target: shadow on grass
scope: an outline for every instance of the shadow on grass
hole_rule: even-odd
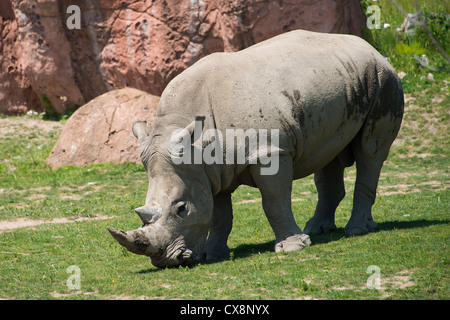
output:
[[[237,246],[233,249],[230,249],[232,250],[234,259],[246,258],[247,257],[259,254],[259,253],[270,252],[274,251],[275,241],[266,241],[268,242],[253,244],[242,244]]]
[[[233,259],[241,259],[261,253],[273,251],[275,242],[273,241],[269,241],[264,243],[250,244],[245,244],[239,245],[230,251],[233,253]],[[194,268],[199,265],[208,265],[230,260],[232,258],[230,257],[221,258],[207,261],[205,260],[195,261],[188,266],[190,268]],[[140,274],[144,274],[156,272],[164,269],[154,267],[149,268],[137,271],[136,273]],[[183,269],[186,267],[181,266],[177,267],[173,267],[173,269],[181,268]]]
[[[422,220],[402,221],[390,221],[382,222],[378,223],[378,227],[380,231],[387,230],[402,229],[419,228],[431,226],[436,225],[448,224],[450,221],[446,220],[432,220],[420,219]]]
[[[423,220],[403,221],[387,221],[378,223],[378,232],[382,231],[406,229],[421,228],[436,225],[448,224],[450,221],[438,220],[429,220],[421,219]],[[230,250],[233,252],[233,259],[240,259],[266,252],[273,252],[275,243],[274,241],[268,241],[263,243],[247,244],[241,244]],[[344,230],[344,228],[338,228],[337,230],[331,233],[323,235],[311,235],[312,246],[340,240],[346,237]],[[193,268],[199,265],[207,265],[229,260],[231,259],[228,257],[226,258],[218,259],[207,261],[203,260],[192,263],[188,268]],[[153,268],[138,271],[139,274],[142,274],[156,272],[163,269]],[[365,233],[360,235],[350,237],[357,237],[366,235]]]
[[[375,232],[394,230],[406,229],[421,228],[436,225],[448,224],[450,221],[438,220],[430,220],[420,219],[422,220],[402,221],[389,221],[376,223],[378,224],[378,230]],[[311,237],[312,245],[314,245],[336,241],[348,236],[345,235],[344,228],[338,228],[337,230],[331,233],[323,235],[312,235]],[[350,236],[352,237],[363,236],[367,235],[367,233],[362,235]]]

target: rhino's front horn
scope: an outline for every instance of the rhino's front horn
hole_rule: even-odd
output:
[[[144,233],[137,230],[126,232],[122,230],[119,231],[112,227],[106,227],[110,233],[114,238],[117,241],[123,246],[131,252],[141,255],[145,255],[149,256],[149,255],[157,253],[159,250],[151,245],[149,240],[144,234]]]
[[[145,253],[145,247],[143,246],[139,246],[137,245],[133,236],[122,230],[119,231],[112,227],[107,226],[107,228],[110,233],[114,238],[117,241],[131,252],[142,255]]]
[[[152,223],[159,219],[162,213],[162,208],[159,206],[155,206],[145,205],[143,206],[135,209],[135,211],[138,215],[144,224],[147,224]]]

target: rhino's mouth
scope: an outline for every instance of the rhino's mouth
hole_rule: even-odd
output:
[[[162,251],[160,255],[151,255],[150,257],[153,265],[160,268],[169,267],[175,267],[180,265],[184,266],[192,263],[196,256],[195,252],[187,247],[185,242],[184,237],[180,236],[175,239]]]
[[[158,252],[158,254],[153,254],[149,255],[154,266],[162,268],[168,267],[185,266],[191,264],[195,261],[203,259],[206,240],[207,234],[202,235],[199,231],[198,237],[194,239],[190,239],[191,241],[187,243],[185,237],[181,235],[171,242],[165,249]]]
[[[167,254],[167,249],[160,255],[152,255],[150,256],[152,264],[156,267],[161,268],[181,266],[186,266],[190,264],[194,261],[195,255],[193,251],[187,248],[183,247],[179,247],[174,251],[170,254]]]

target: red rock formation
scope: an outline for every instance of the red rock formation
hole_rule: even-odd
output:
[[[60,114],[73,105],[80,105],[110,90],[126,87],[133,87],[159,96],[170,80],[201,57],[216,51],[235,51],[287,31],[300,28],[315,31],[361,35],[365,20],[359,0],[238,0],[234,1],[216,0],[101,0],[97,1],[83,0],[24,0],[20,1],[2,0],[0,8],[0,32],[1,38],[0,55],[0,112],[11,113],[39,107],[39,101],[43,95],[51,102],[52,108]],[[72,12],[67,13],[67,8],[74,4],[79,6],[81,13],[81,29],[69,29],[66,24]]]
[[[21,47],[18,42],[18,24],[13,11],[11,5],[8,1],[1,1],[0,4],[0,113],[22,113],[27,111],[31,106],[36,105],[38,101],[29,81],[23,73],[20,67],[18,60],[22,53]]]

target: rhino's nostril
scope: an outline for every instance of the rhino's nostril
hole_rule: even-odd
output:
[[[190,263],[192,256],[193,252],[189,249],[180,249],[180,251],[177,256],[177,261],[181,264],[186,264]]]

